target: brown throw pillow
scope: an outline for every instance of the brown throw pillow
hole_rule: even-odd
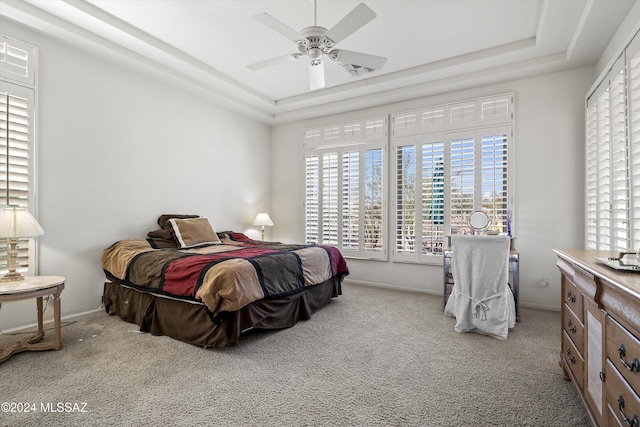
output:
[[[207,218],[197,218],[185,219],[171,218],[169,221],[170,226],[172,227],[175,238],[178,244],[182,248],[186,248],[203,244],[221,244],[220,240],[211,225]]]
[[[166,228],[168,229],[161,229],[155,230],[148,232],[147,236],[151,238],[157,238],[169,240],[173,240],[173,236],[170,229]]]
[[[194,218],[198,218],[199,216],[200,215],[195,215],[175,214],[163,214],[158,218],[158,222],[159,226],[163,229],[170,229],[169,220],[173,218],[184,219]]]

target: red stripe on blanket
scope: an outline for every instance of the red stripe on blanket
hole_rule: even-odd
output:
[[[329,251],[331,258],[331,262],[332,272],[334,276],[341,274],[345,275],[345,276],[349,274],[349,271],[346,262],[341,253],[337,247],[330,246],[318,245]]]
[[[222,261],[233,258],[250,258],[271,253],[277,253],[278,251],[257,247],[249,247],[249,248],[213,254],[203,255],[190,255],[170,262],[165,271],[164,278],[164,283],[162,287],[164,291],[174,295],[190,297],[195,297],[196,288],[198,284],[198,280],[203,269],[209,264]]]

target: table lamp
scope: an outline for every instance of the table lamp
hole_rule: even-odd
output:
[[[25,279],[20,273],[16,272],[17,243],[19,238],[26,238],[39,236],[44,234],[44,231],[35,219],[27,209],[23,208],[10,207],[0,209],[0,238],[8,238],[9,247],[7,256],[9,272],[0,278],[0,282],[17,281]]]
[[[253,226],[261,226],[262,228],[262,241],[264,241],[264,238],[265,226],[272,226],[274,225],[272,221],[267,213],[259,213],[256,217],[253,223]]]

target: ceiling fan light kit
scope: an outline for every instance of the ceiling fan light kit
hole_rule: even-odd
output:
[[[365,3],[361,3],[329,30],[316,24],[316,4],[314,0],[314,25],[304,28],[298,33],[280,21],[265,12],[254,16],[258,20],[298,45],[298,52],[270,59],[249,65],[248,68],[254,71],[282,63],[298,59],[304,56],[309,57],[309,74],[311,91],[325,87],[323,56],[340,63],[352,76],[359,76],[372,71],[380,70],[387,59],[383,57],[339,49],[334,49],[335,45],[356,31],[377,16]]]

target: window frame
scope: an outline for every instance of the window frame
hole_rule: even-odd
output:
[[[415,146],[415,165],[422,164],[423,146],[427,144],[444,143],[444,208],[441,247],[448,246],[448,238],[452,233],[451,206],[451,154],[452,140],[473,139],[473,159],[474,191],[473,210],[481,210],[483,205],[482,186],[482,146],[484,137],[500,134],[504,134],[507,140],[506,189],[507,194],[505,220],[513,221],[514,199],[514,117],[515,93],[507,93],[489,97],[474,99],[392,114],[392,128],[393,136],[390,149],[394,161],[389,164],[394,167],[391,200],[393,200],[394,235],[389,237],[393,246],[390,250],[392,261],[442,265],[442,256],[437,241],[424,240],[422,203],[415,202],[415,228],[420,227],[421,232],[414,231],[415,241],[413,251],[400,251],[398,231],[404,225],[399,223],[401,216],[398,210],[399,184],[397,177],[398,167],[397,151],[399,147]],[[433,253],[422,253],[414,248],[425,244],[435,249]],[[416,182],[422,182],[422,168],[416,168]]]
[[[28,209],[37,218],[37,150],[36,126],[37,120],[37,84],[36,80],[37,58],[37,48],[19,40],[0,34],[0,96],[4,97],[7,95],[27,100],[27,119],[26,166],[17,164],[19,168],[26,171],[27,188],[25,192],[27,196],[16,199],[8,196],[4,187],[0,189],[0,206],[13,205]],[[19,239],[18,248],[17,271],[25,275],[34,276],[38,275],[38,238]],[[0,274],[4,274],[8,269],[5,262],[0,268]],[[0,254],[4,254],[8,250],[3,244],[0,248]],[[11,64],[11,56],[18,59],[17,66]],[[1,120],[5,123],[6,109]],[[2,140],[6,139],[3,128]],[[12,55],[7,55],[8,51],[13,51]],[[20,179],[20,184],[24,185],[24,180]],[[21,127],[25,124],[21,123]]]
[[[305,148],[304,152],[305,172],[305,242],[309,244],[325,244],[338,247],[346,258],[378,260],[387,260],[387,173],[388,119],[386,115],[364,119],[331,124],[320,127],[309,128],[304,131]],[[381,163],[382,173],[379,181],[381,185],[379,214],[381,218],[380,244],[371,249],[367,244],[366,210],[364,200],[366,196],[366,155],[372,151],[380,153],[377,157]],[[356,196],[352,193],[357,193],[358,204],[357,245],[346,243],[345,238],[353,243],[353,230],[345,229],[345,215],[353,214],[344,201]],[[354,172],[358,179],[357,190],[345,195],[345,191],[353,190],[345,178],[347,172]],[[328,155],[335,155],[335,175],[325,175],[330,170],[324,166]],[[357,159],[357,171],[345,168],[345,155],[350,154]],[[325,199],[335,192],[331,211],[325,211]],[[326,221],[335,223],[335,230],[327,230]],[[332,190],[326,191],[327,180],[331,181]],[[316,183],[316,188],[309,183]]]

